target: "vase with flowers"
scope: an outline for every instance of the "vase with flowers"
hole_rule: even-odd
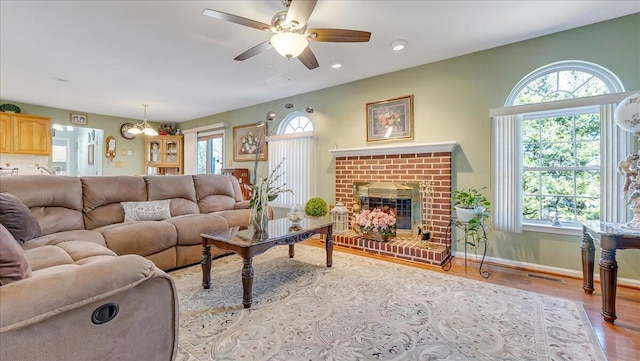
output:
[[[255,232],[261,232],[265,229],[269,219],[269,215],[267,209],[268,203],[276,199],[279,194],[288,192],[293,193],[292,189],[286,188],[286,183],[277,184],[284,173],[281,169],[285,157],[280,162],[270,173],[267,178],[258,178],[254,185],[245,185],[251,191],[251,199],[249,204],[250,208],[250,215],[249,222],[254,228]]]
[[[384,208],[374,208],[373,210],[367,209],[363,210],[358,214],[355,217],[352,223],[354,231],[365,238],[380,241],[388,241],[389,238],[395,236],[396,230],[396,214],[390,209],[386,207]]]

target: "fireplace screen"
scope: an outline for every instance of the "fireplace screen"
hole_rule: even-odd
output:
[[[419,182],[356,182],[353,184],[354,204],[358,205],[361,209],[373,209],[377,207],[387,207],[393,210],[396,215],[397,222],[396,227],[398,231],[412,231],[421,225],[421,197],[419,191]]]

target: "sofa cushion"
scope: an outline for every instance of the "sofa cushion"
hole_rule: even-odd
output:
[[[81,178],[82,184],[83,204],[85,229],[94,229],[99,227],[124,222],[124,211],[120,202],[147,201],[146,183],[142,177],[124,176],[92,176]]]
[[[99,232],[92,230],[75,230],[73,231],[67,231],[54,233],[29,240],[22,245],[23,249],[27,250],[48,245],[56,245],[63,242],[74,241],[87,241],[105,247],[106,245],[103,235]]]
[[[158,201],[128,202],[121,202],[125,215],[124,220],[125,222],[138,221],[157,221],[167,219],[171,217],[170,208],[170,200],[162,200]]]
[[[234,209],[236,203],[242,201],[242,196],[240,190],[238,181],[235,177],[231,177],[222,175],[193,175],[193,176],[200,213],[208,213],[226,210]]]
[[[177,245],[197,245],[202,244],[202,239],[201,234],[216,230],[225,229],[229,227],[228,223],[224,218],[219,216],[216,214],[195,214],[193,215],[186,215],[175,217],[165,220],[165,222],[173,224],[177,231]]]
[[[136,254],[144,256],[148,256],[176,246],[177,234],[176,229],[172,224],[162,221],[141,221],[135,222],[118,223],[94,229],[101,233],[104,237],[107,247],[119,255],[128,254]]]
[[[180,175],[178,176],[145,176],[144,178],[147,185],[148,200],[163,200],[167,199],[171,200],[170,208],[172,216],[178,216],[186,214],[196,214],[200,212],[196,203],[196,194],[194,186],[193,179],[190,175]]]
[[[82,185],[79,178],[67,176],[37,175],[19,175],[21,176],[3,177],[0,183],[0,192],[7,192],[16,196],[27,206],[38,221],[43,235],[64,231],[85,229],[82,214]]]
[[[0,221],[18,242],[22,243],[33,238],[39,237],[41,234],[41,229],[39,223],[30,210],[19,198],[12,194],[8,193],[0,193]]]
[[[0,223],[0,286],[31,277],[32,270],[24,251],[8,230]]]

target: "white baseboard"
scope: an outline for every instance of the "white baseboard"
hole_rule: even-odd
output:
[[[566,275],[581,279],[583,278],[582,271],[578,271],[569,269],[554,267],[532,263],[516,261],[506,259],[490,257],[485,257],[485,262],[489,262],[493,264],[500,265],[523,268],[525,269],[560,275]],[[625,278],[618,278],[617,283],[620,285],[637,288],[640,288],[640,280]],[[482,258],[482,255],[476,255],[472,253],[467,253],[467,259],[474,262],[480,262]],[[459,252],[457,251],[452,253],[454,256],[464,260],[464,252]],[[594,275],[594,280],[599,281],[599,275],[597,271]],[[598,268],[597,261],[594,267],[596,272]]]

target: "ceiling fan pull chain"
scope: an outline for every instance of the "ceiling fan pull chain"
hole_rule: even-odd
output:
[[[291,81],[290,63],[291,58],[287,59],[287,63],[288,77],[288,81]]]

